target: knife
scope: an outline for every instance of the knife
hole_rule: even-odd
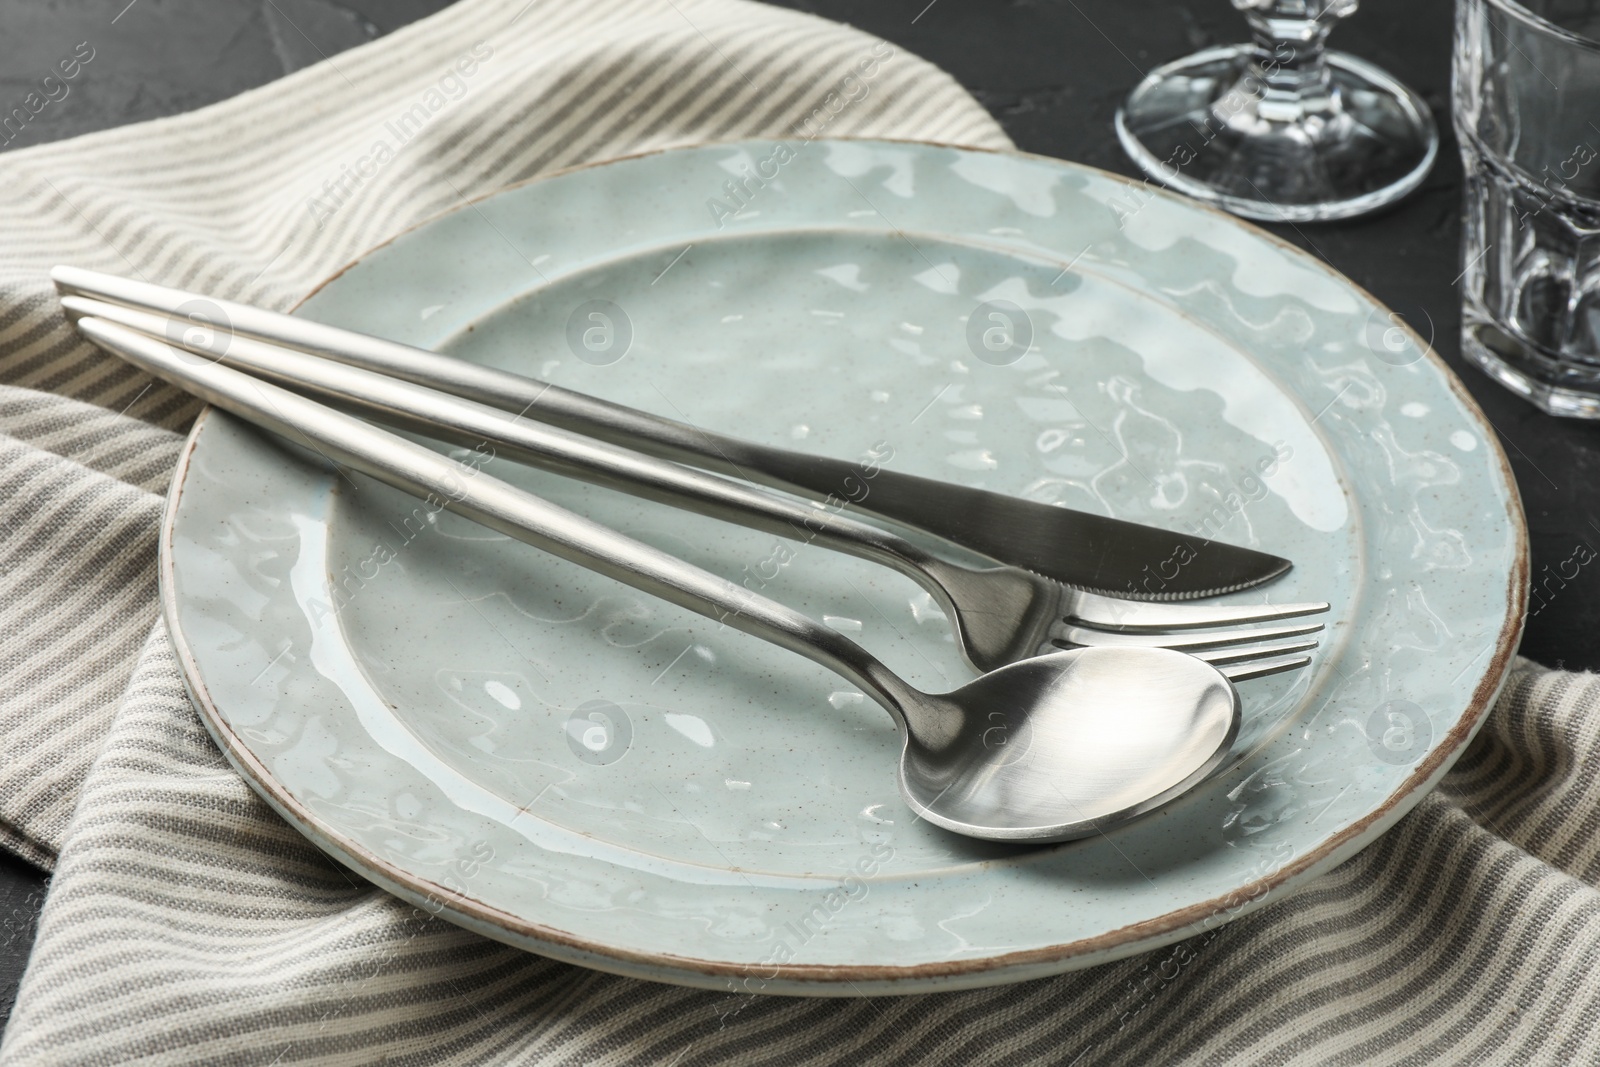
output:
[[[262,340],[430,387],[661,458],[847,506],[926,531],[1001,562],[1023,567],[1077,588],[1134,599],[1173,600],[1216,595],[1254,586],[1284,574],[1292,564],[1285,558],[1205,538],[889,470],[883,449],[856,463],[771,447],[702,429],[534,379],[308,320],[246,305],[79,268],[58,265],[51,275],[60,292],[180,317],[177,326],[204,326],[214,331],[204,350],[220,358],[231,334]]]

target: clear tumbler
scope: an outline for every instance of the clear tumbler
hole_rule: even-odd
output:
[[[1458,0],[1454,63],[1454,116],[1466,173],[1463,255],[1463,348],[1465,356],[1498,381],[1553,415],[1600,419],[1600,38],[1600,0]]]

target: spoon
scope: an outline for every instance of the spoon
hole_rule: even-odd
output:
[[[1240,725],[1240,698],[1226,674],[1198,659],[1170,649],[1134,647],[1076,648],[1002,666],[946,694],[928,694],[908,684],[858,644],[809,617],[445,456],[310,399],[100,318],[79,319],[78,329],[97,345],[225,410],[371,477],[546,551],[811,659],[863,690],[892,715],[900,735],[899,791],[912,810],[938,827],[971,837],[1019,843],[1043,843],[1078,838],[1149,810],[1192,787],[1223,761]]]

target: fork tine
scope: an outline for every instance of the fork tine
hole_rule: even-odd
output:
[[[1311,638],[1221,648],[1178,649],[1216,666],[1223,666],[1282,657],[1315,650],[1320,642]],[[1060,648],[1077,647],[1068,641],[1057,639],[1051,643]],[[1111,647],[1169,647],[1157,645],[1138,645],[1130,642]]]
[[[1261,661],[1255,661],[1245,664],[1222,666],[1217,668],[1233,682],[1245,681],[1307,667],[1311,662],[1311,656],[1302,655],[1287,658]]]
[[[1274,627],[1243,628],[1212,632],[1175,634],[1169,633],[1146,633],[1108,632],[1070,625],[1058,628],[1053,632],[1057,640],[1071,645],[1106,646],[1164,647],[1186,651],[1225,647],[1300,636],[1320,632],[1325,628],[1321,622],[1313,622]]]
[[[1243,648],[1208,650],[1192,654],[1220,668],[1227,666],[1274,659],[1312,651],[1317,647],[1318,642],[1314,640],[1300,640]]]
[[[1105,631],[1121,633],[1156,633],[1199,628],[1240,626],[1322,613],[1330,610],[1327,603],[1270,604],[1260,605],[1201,605],[1185,602],[1134,601],[1074,590],[1065,619],[1070,623]]]

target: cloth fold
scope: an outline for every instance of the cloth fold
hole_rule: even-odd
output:
[[[156,538],[167,484],[182,440],[177,433],[97,407],[46,393],[0,386],[0,609],[0,729],[6,757],[0,761],[0,844],[40,867],[52,866],[85,773],[111,724],[136,657],[156,618]]]
[[[156,607],[155,542],[164,489],[194,403],[80,343],[58,311],[47,268],[66,261],[282,308],[365,248],[462,200],[551,169],[668,145],[755,136],[884,136],[1009,148],[996,123],[947,76],[907,53],[839,25],[738,0],[466,0],[441,14],[238,98],[191,114],[0,156],[0,629],[0,844],[55,873],[0,1064],[817,1064],[1559,1062],[1600,1059],[1590,1035],[1600,1011],[1599,771],[1592,757],[1600,715],[1600,679],[1519,665],[1487,728],[1445,784],[1376,844],[1294,896],[1162,951],[1057,978],[992,989],[894,999],[806,1000],[697,991],[603,975],[509,948],[417,911],[343,871],[280,819],[228,767],[192,709]],[[881,58],[871,79],[852,73],[869,53]]]

